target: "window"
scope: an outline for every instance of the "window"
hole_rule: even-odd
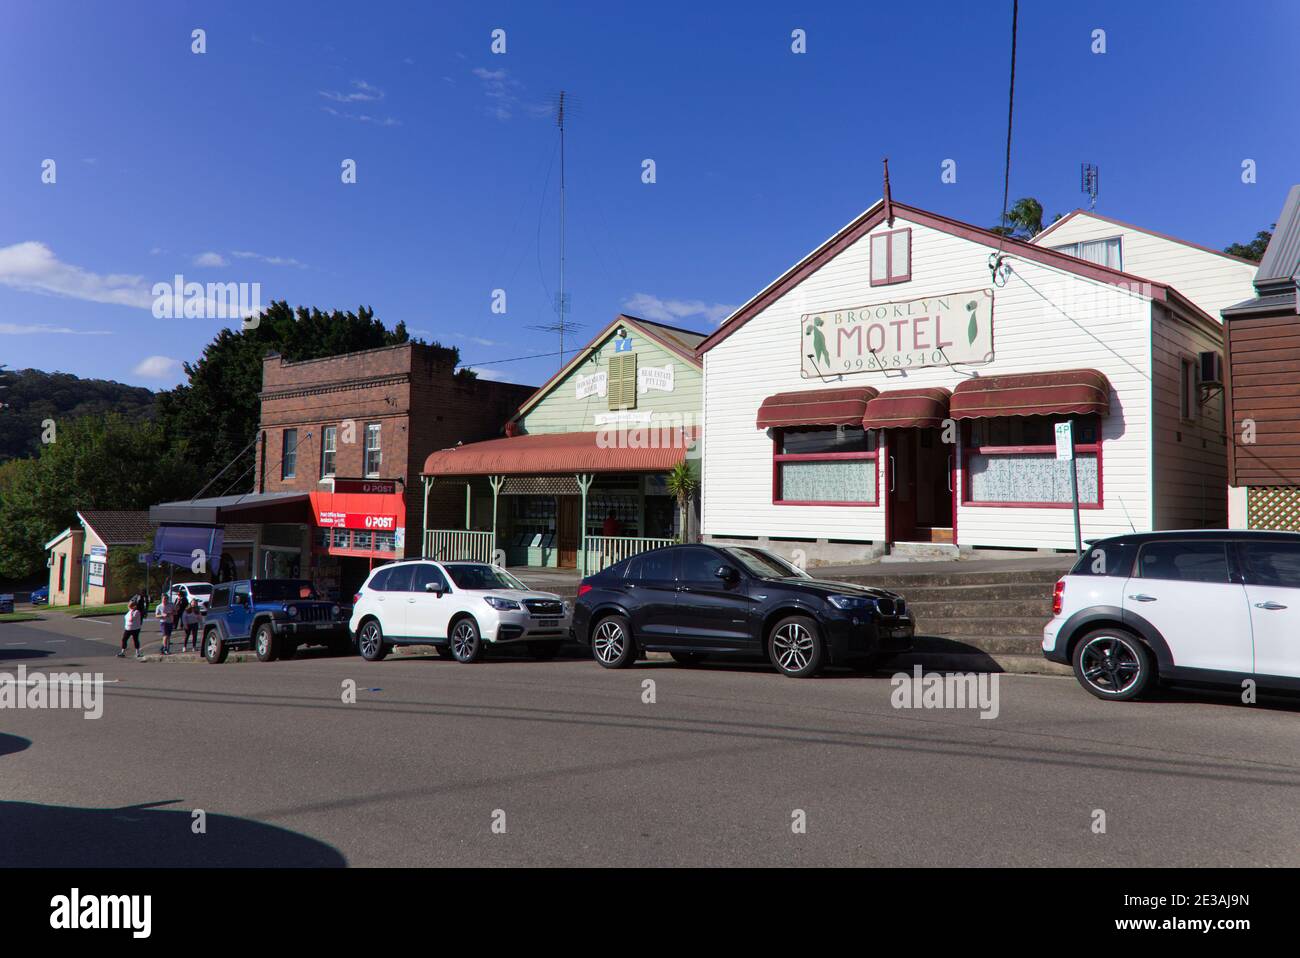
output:
[[[351,531],[345,528],[334,528],[332,535],[332,546],[335,548],[345,549],[350,547]]]
[[[336,465],[337,426],[324,426],[322,432],[320,474],[322,478],[335,476]]]
[[[368,423],[366,427],[365,442],[365,454],[364,469],[366,477],[379,477],[382,465],[381,440],[381,423]]]
[[[67,554],[59,554],[58,571],[58,584],[57,591],[61,592],[65,591],[66,585],[66,564]]]
[[[878,233],[871,235],[870,260],[870,282],[872,286],[884,285],[909,281],[911,277],[911,228],[902,229]]]
[[[374,532],[374,552],[396,553],[396,541],[394,532]]]
[[[612,410],[629,409],[636,408],[637,358],[636,353],[612,354],[608,361],[607,378],[608,408]]]
[[[778,431],[774,440],[773,503],[783,505],[878,505],[877,433],[853,426],[833,426],[822,428]]]
[[[1070,508],[1074,502],[1070,482],[1070,462],[1056,460],[1054,428],[1061,417],[1036,416],[981,419],[970,420],[963,459],[963,506],[1036,506]],[[1081,508],[1102,508],[1102,463],[1099,419],[1095,416],[1070,417],[1074,425],[1074,451]]]
[[[413,564],[395,565],[386,583],[385,591],[394,592],[401,592],[410,591]]]
[[[1180,368],[1180,387],[1179,400],[1180,418],[1186,421],[1194,421],[1198,416],[1199,412],[1197,370],[1195,361],[1189,358],[1182,358]]]
[[[374,591],[387,591],[387,584],[393,571],[393,567],[384,567],[377,571],[370,580],[369,588]]]
[[[296,464],[298,440],[298,429],[285,429],[282,434],[281,479],[290,479],[296,477]]]
[[[223,608],[228,607],[230,595],[230,586],[216,586],[213,591],[209,607],[212,608]]]
[[[634,558],[629,562],[625,578],[632,580],[669,582],[675,578],[673,569],[675,550],[657,550]]]
[[[1121,237],[1113,237],[1105,239],[1075,243],[1051,248],[1086,261],[1116,269],[1122,269]]]
[[[681,570],[678,577],[680,581],[699,583],[717,583],[716,571],[720,566],[728,564],[711,550],[699,548],[682,549]]]
[[[1128,578],[1131,574],[1134,558],[1137,550],[1133,543],[1122,541],[1108,541],[1090,545],[1068,573],[1073,576],[1103,576]]]
[[[428,592],[427,585],[436,584],[445,592],[449,591],[445,578],[437,567],[429,563],[419,563],[414,565],[409,592]]]
[[[1145,544],[1139,554],[1137,575],[1146,579],[1185,581],[1209,583],[1226,583],[1230,582],[1226,545],[1223,541],[1188,541],[1184,539],[1172,539]]]
[[[1246,583],[1253,585],[1300,589],[1300,544],[1281,542],[1266,541],[1262,542],[1244,542],[1239,545]]]

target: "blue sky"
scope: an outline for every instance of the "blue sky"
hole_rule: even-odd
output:
[[[343,310],[369,304],[383,321],[455,347],[487,376],[540,384],[558,359],[504,360],[556,350],[555,336],[528,328],[551,321],[557,257],[556,128],[546,106],[562,87],[574,97],[568,140],[568,285],[581,342],[621,310],[706,331],[880,196],[880,157],[888,154],[896,199],[981,225],[996,223],[1001,205],[1011,2],[902,4],[693,3],[101,2],[5,0],[0,18],[0,362],[167,388],[181,380],[179,361],[196,357],[223,320],[154,318],[150,288],[180,272],[188,282],[260,282],[262,298]],[[1300,3],[1060,3],[1022,2],[1011,197],[1038,196],[1050,215],[1080,206],[1079,161],[1101,165],[1100,212],[1216,248],[1249,238],[1275,219],[1289,185],[1300,180],[1294,41],[1300,34]],[[807,54],[791,53],[791,30],[807,31]],[[1241,183],[1241,161],[1256,160],[1258,183]],[[343,160],[357,161],[357,183],[340,183]],[[941,163],[957,160],[957,183],[940,182]],[[493,29],[506,30],[506,54],[490,52]],[[207,53],[191,53],[193,29],[206,30]],[[495,288],[506,289],[507,314],[490,311]],[[1105,29],[1107,53],[1091,53],[1091,32]],[[657,183],[642,183],[642,160],[655,160]],[[55,160],[56,183],[41,183],[44,160]]]

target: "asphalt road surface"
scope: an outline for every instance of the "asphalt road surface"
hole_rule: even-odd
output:
[[[1175,692],[1145,703],[1102,703],[1067,678],[1000,676],[998,718],[982,720],[975,710],[895,709],[889,676],[836,675],[796,682],[757,666],[651,664],[611,673],[586,660],[496,658],[469,667],[430,656],[394,657],[380,663],[308,653],[289,662],[141,662],[114,658],[120,619],[70,620],[54,613],[44,622],[0,624],[0,669],[102,671],[106,684],[101,719],[66,710],[0,710],[0,865],[456,865],[1300,866],[1300,702],[1283,699],[1246,707],[1230,695]],[[355,705],[341,701],[347,679],[358,685]],[[646,680],[654,680],[654,703],[644,702]]]

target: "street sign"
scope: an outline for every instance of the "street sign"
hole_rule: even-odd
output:
[[[1069,421],[1055,424],[1056,457],[1058,461],[1069,461],[1074,459],[1073,450],[1072,423]]]

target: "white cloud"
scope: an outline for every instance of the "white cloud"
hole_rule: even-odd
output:
[[[233,250],[230,255],[242,259],[251,259],[274,266],[290,266],[300,268],[307,268],[305,263],[291,257],[267,256],[253,251],[239,250]]]
[[[153,355],[144,359],[135,366],[132,371],[134,375],[150,379],[169,380],[178,377],[181,371],[181,364],[179,360],[159,355]]]
[[[735,306],[718,303],[709,304],[701,300],[691,300],[663,299],[647,293],[636,293],[624,302],[624,306],[632,315],[664,323],[674,323],[684,319],[699,316],[714,324],[719,323],[734,311]]]
[[[0,284],[16,289],[95,302],[116,304],[149,309],[154,301],[149,288],[142,276],[130,274],[100,274],[60,261],[46,244],[36,241],[27,241],[0,248]]]
[[[79,335],[112,335],[111,331],[95,330],[78,330],[67,327],[55,326],[44,324],[28,324],[0,323],[0,335],[58,334]]]
[[[382,100],[385,95],[384,91],[362,80],[353,80],[352,85],[352,91],[346,93],[334,91],[318,91],[321,96],[339,103],[368,102]]]
[[[522,96],[524,89],[523,84],[509,75],[505,68],[490,70],[477,66],[471,72],[482,81],[485,94],[489,100],[488,114],[502,121],[510,120],[516,111],[520,110],[534,116],[543,116],[550,112],[549,105],[525,102]]]
[[[223,267],[229,264],[227,260],[219,253],[212,251],[206,251],[194,257],[193,263],[197,266],[202,267]]]
[[[401,125],[401,121],[390,116],[382,117],[372,116],[368,114],[356,114],[339,111],[327,106],[321,108],[327,113],[334,116],[359,122],[372,124],[384,127],[392,127]]]
[[[471,367],[462,367],[470,369],[477,374],[478,378],[488,381],[503,381],[507,379],[508,374],[502,371],[493,369],[486,367],[475,366]]]

